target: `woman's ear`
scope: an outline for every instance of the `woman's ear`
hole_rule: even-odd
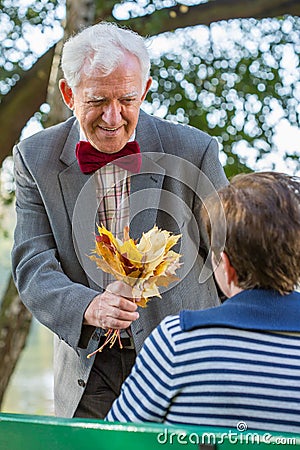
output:
[[[237,284],[237,276],[236,271],[232,265],[228,256],[225,252],[222,252],[221,255],[221,262],[222,260],[225,275],[226,283],[229,285],[227,286],[231,286],[232,282],[235,286],[239,286]]]
[[[59,82],[59,88],[64,101],[67,106],[72,110],[74,109],[74,98],[72,89],[70,88],[65,79],[61,79]]]

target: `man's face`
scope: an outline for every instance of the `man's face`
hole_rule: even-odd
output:
[[[122,149],[134,132],[138,120],[140,107],[146,95],[151,84],[151,78],[143,91],[142,84],[140,65],[138,60],[135,56],[128,54],[124,58],[123,62],[110,74],[105,76],[97,69],[82,75],[80,84],[72,91],[63,79],[61,81],[60,88],[63,96],[66,103],[74,112],[86,137],[93,146],[99,150],[106,153],[115,153]]]

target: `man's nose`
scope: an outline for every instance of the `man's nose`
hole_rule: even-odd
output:
[[[107,124],[112,126],[115,125],[119,124],[121,117],[121,108],[119,104],[115,102],[112,102],[105,106],[103,111],[102,118]]]

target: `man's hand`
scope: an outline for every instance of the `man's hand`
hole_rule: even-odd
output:
[[[105,291],[94,298],[86,310],[84,316],[84,324],[100,327],[106,329],[110,328],[117,329],[125,329],[129,327],[133,321],[135,321],[139,316],[136,303],[131,300],[133,297],[132,292],[132,288],[123,282],[121,281],[115,281],[108,285]]]

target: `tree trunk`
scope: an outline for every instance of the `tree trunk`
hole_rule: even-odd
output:
[[[1,406],[4,394],[21,352],[24,348],[30,327],[31,321],[31,315],[20,300],[12,278],[10,277],[6,291],[2,300],[0,314],[0,390],[0,408]]]
[[[47,101],[51,108],[47,120],[45,124],[47,127],[63,121],[72,115],[72,113],[63,101],[58,86],[58,82],[63,76],[60,66],[61,51],[64,43],[68,38],[68,37],[77,32],[81,29],[94,23],[95,17],[95,2],[92,0],[78,0],[75,2],[71,0],[67,0],[66,5],[67,13],[67,20],[65,24],[63,39],[57,43],[55,50],[49,83],[48,90]]]

